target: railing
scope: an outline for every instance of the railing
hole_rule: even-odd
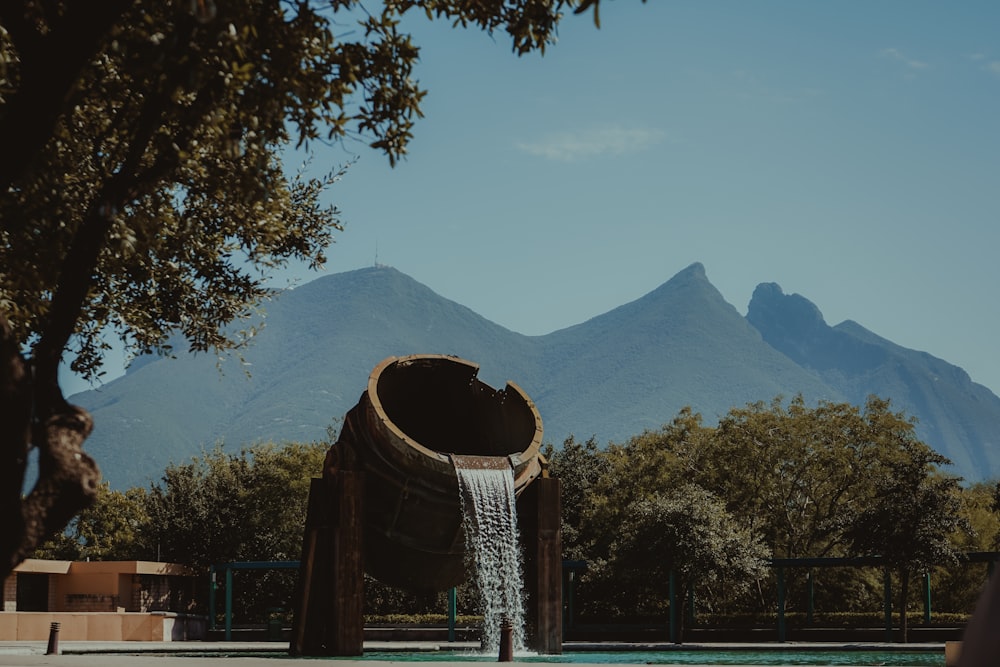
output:
[[[858,557],[779,558],[770,560],[770,566],[775,570],[777,591],[777,640],[783,642],[787,636],[785,613],[786,592],[785,573],[787,569],[842,567],[873,567],[884,568],[884,594],[883,601],[886,641],[892,641],[892,596],[891,573],[880,556]],[[209,629],[215,631],[217,579],[220,570],[224,577],[225,601],[224,624],[226,642],[232,639],[233,571],[243,570],[297,569],[300,561],[254,561],[226,563],[210,566]],[[576,594],[576,581],[587,568],[587,562],[565,560],[563,564],[563,590],[564,628],[571,629],[575,620]],[[671,643],[677,640],[680,620],[676,614],[678,589],[672,572],[669,581],[669,635]],[[1000,556],[1000,552],[967,552],[960,557],[965,563],[986,563],[988,576],[992,576]],[[448,641],[455,641],[457,605],[456,591],[453,587],[448,593]],[[924,619],[927,624],[931,623],[931,590],[929,573],[923,576]],[[811,622],[814,609],[813,577],[811,570],[807,575],[807,622]],[[693,620],[693,605],[688,604],[689,622]],[[690,597],[693,591],[685,591]]]

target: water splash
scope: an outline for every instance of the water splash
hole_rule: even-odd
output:
[[[506,618],[513,626],[513,645],[515,653],[525,649],[525,618],[523,594],[523,575],[516,517],[514,481],[513,471],[505,459],[499,459],[504,465],[482,465],[464,463],[454,456],[462,504],[467,552],[471,558],[483,616],[482,642],[484,653],[497,653],[500,645],[501,625]]]

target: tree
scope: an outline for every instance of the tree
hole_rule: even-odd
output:
[[[724,581],[735,591],[747,589],[765,573],[770,552],[758,535],[753,534],[728,513],[722,500],[697,485],[687,484],[667,492],[633,502],[626,510],[625,517],[612,548],[612,557],[619,573],[636,573],[645,583],[664,584],[674,575],[679,589],[683,591]],[[680,595],[680,626],[676,641],[682,643],[685,595]]]
[[[607,470],[607,463],[593,437],[582,443],[570,435],[559,450],[547,445],[544,455],[549,463],[550,474],[561,481],[561,522],[563,557],[567,559],[584,559],[588,545],[585,537],[581,533],[582,517],[588,495]]]
[[[34,553],[32,557],[71,560],[130,560],[137,559],[144,555],[140,537],[147,528],[149,519],[146,509],[146,491],[141,488],[133,488],[123,491],[111,490],[109,484],[105,482],[99,486],[95,503],[72,519],[66,530],[45,543]]]
[[[953,534],[951,540],[957,552],[979,552],[996,550],[997,541],[1000,536],[1000,518],[994,509],[993,500],[995,482],[978,482],[961,488],[963,529]],[[988,575],[988,568],[986,564],[953,568],[936,568],[931,582],[936,610],[962,612],[972,609],[981,592],[984,578]]]
[[[779,396],[768,405],[761,402],[730,410],[720,421],[704,453],[713,463],[697,481],[725,499],[730,509],[755,530],[760,531],[777,557],[816,557],[846,555],[838,521],[845,507],[853,507],[871,496],[871,481],[866,472],[891,451],[887,432],[870,427],[882,404],[870,401],[864,411],[851,404],[821,401],[814,407],[807,406],[801,396],[797,396],[785,407]]]
[[[185,464],[169,466],[160,482],[149,490],[146,509],[149,519],[141,537],[147,557],[190,565],[205,570],[212,565],[238,561],[294,561],[300,557],[310,479],[320,475],[329,443],[287,443],[281,446],[266,442],[228,454],[221,445]],[[265,608],[279,606],[288,608],[295,574],[287,572],[265,571],[256,576],[244,576],[239,584],[245,592],[238,596],[237,613],[244,617],[260,615]]]
[[[888,568],[895,570],[900,586],[899,597],[900,635],[903,642],[908,641],[907,606],[909,583],[912,575],[928,572],[936,565],[957,563],[958,553],[951,539],[954,533],[968,524],[962,515],[962,502],[958,478],[941,473],[937,467],[948,464],[949,460],[912,438],[912,425],[897,432],[900,439],[896,456],[887,462],[875,481],[875,493],[864,506],[846,514],[846,535],[857,554],[882,556]]]
[[[703,426],[701,416],[685,406],[671,422],[656,430],[647,430],[622,444],[612,443],[603,451],[603,473],[590,485],[581,518],[582,530],[591,550],[597,554],[606,555],[617,528],[622,521],[624,509],[637,500],[645,499],[692,479],[706,462],[702,461],[700,453],[704,450],[704,439],[711,433],[711,429]]]
[[[626,519],[626,510],[635,503],[666,493],[690,481],[700,467],[709,463],[699,457],[711,429],[703,426],[700,415],[685,407],[671,422],[656,430],[647,430],[622,444],[610,443],[604,451],[597,452],[596,462],[586,464],[596,468],[596,476],[588,482],[577,515],[563,513],[566,520],[579,520],[579,529],[575,531],[577,556],[588,560],[588,570],[582,581],[581,592],[586,589],[584,612],[607,618],[617,616],[645,616],[660,612],[664,599],[660,590],[651,591],[627,571],[620,568],[621,559],[613,556],[615,542]],[[570,449],[571,460],[583,459]],[[583,472],[573,471],[570,477],[575,478]]]
[[[94,424],[87,412],[66,402],[57,375],[67,350],[73,371],[96,379],[109,334],[120,338],[129,354],[169,353],[171,335],[180,334],[194,351],[226,352],[247,343],[255,330],[231,326],[273,293],[265,285],[270,272],[293,259],[319,266],[338,223],[336,209],[320,204],[319,194],[336,180],[338,172],[318,179],[286,174],[279,159],[284,147],[361,136],[394,163],[404,155],[424,94],[411,75],[420,52],[399,24],[412,11],[489,32],[506,31],[517,54],[541,51],[551,43],[563,10],[597,10],[597,0],[388,0],[369,13],[358,1],[190,0],[169,2],[54,0],[16,0],[0,3],[0,301],[0,516],[0,577],[95,499],[101,482],[98,466],[82,447]],[[21,496],[30,448],[39,450],[39,475],[26,498]],[[360,24],[356,31],[333,30],[348,19]]]
[[[300,555],[310,479],[320,475],[328,443],[286,443],[280,446],[267,442],[242,449],[237,453],[227,453],[221,445],[187,463],[169,466],[159,483],[152,486],[147,495],[146,510],[150,519],[142,533],[146,554],[162,560],[206,568],[213,564],[244,560],[295,560]]]

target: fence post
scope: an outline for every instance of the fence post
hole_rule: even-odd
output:
[[[448,597],[448,641],[454,643],[456,638],[457,595],[457,591],[456,587],[449,588]]]
[[[676,601],[676,577],[675,573],[672,569],[669,574],[669,638],[671,643],[677,643],[677,624]]]
[[[930,624],[932,620],[932,610],[931,585],[930,572],[924,573],[924,620],[925,624]]]
[[[217,576],[216,567],[214,564],[210,566],[210,592],[208,604],[209,613],[208,626],[209,630],[216,630],[216,602],[217,582],[216,578]]]
[[[891,575],[890,569],[887,566],[884,570],[884,615],[886,635],[884,639],[888,642],[892,642],[892,598]]]
[[[232,641],[232,617],[233,595],[232,597],[233,572],[231,564],[226,564],[225,569],[225,641]]]
[[[786,639],[785,608],[785,591],[784,568],[779,566],[776,573],[777,579],[777,614],[778,636],[778,641],[783,643]]]
[[[814,582],[812,569],[807,571],[807,610],[806,623],[809,627],[813,624],[814,616]]]

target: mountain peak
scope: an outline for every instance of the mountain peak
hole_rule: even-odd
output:
[[[822,367],[839,362],[827,356],[834,347],[836,334],[826,323],[819,309],[809,300],[797,294],[786,295],[777,283],[761,283],[755,289],[748,307],[746,319],[761,335],[766,342],[799,364],[816,369],[818,363]]]
[[[747,319],[759,329],[762,323],[778,321],[793,334],[798,335],[822,331],[828,328],[821,312],[812,302],[798,294],[786,295],[778,283],[761,283],[755,289],[748,307]]]
[[[675,275],[670,281],[671,282],[677,281],[680,282],[696,280],[708,281],[704,265],[699,262],[695,262],[690,265]]]
[[[695,262],[676,274],[644,297],[640,298],[640,302],[644,299],[651,297],[661,297],[665,295],[690,294],[699,294],[710,300],[724,300],[721,294],[708,279],[703,265],[699,262]]]

